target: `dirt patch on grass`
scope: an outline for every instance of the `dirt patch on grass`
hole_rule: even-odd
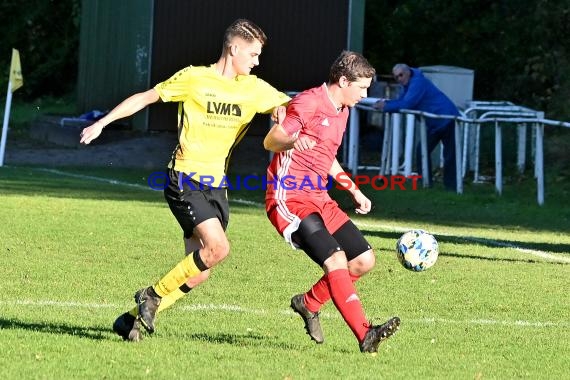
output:
[[[169,162],[171,154],[177,143],[177,135],[171,132],[137,133],[126,133],[108,133],[89,145],[74,147],[64,147],[56,144],[21,136],[8,136],[4,161],[4,165],[35,165],[47,167],[86,166],[132,168],[157,169],[163,169]],[[230,172],[258,174],[265,173],[269,158],[268,153],[262,147],[262,137],[256,136],[246,136],[233,153],[230,165]]]

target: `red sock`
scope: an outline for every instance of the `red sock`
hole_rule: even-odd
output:
[[[327,274],[322,276],[304,296],[304,302],[307,309],[312,312],[315,313],[319,311],[323,305],[331,299]],[[354,283],[361,277],[351,273],[349,273],[352,283]]]
[[[365,316],[360,299],[359,299],[347,269],[340,269],[332,271],[328,274],[328,278],[331,296],[335,305],[348,325],[355,335],[359,342],[363,341],[365,335],[369,328],[369,324]]]

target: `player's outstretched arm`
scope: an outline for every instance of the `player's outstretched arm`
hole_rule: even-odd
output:
[[[118,105],[104,117],[94,123],[90,126],[83,129],[80,135],[80,144],[88,144],[99,136],[105,126],[116,120],[130,116],[142,109],[148,105],[157,102],[160,98],[158,94],[153,88],[147,91],[135,94],[126,99]]]

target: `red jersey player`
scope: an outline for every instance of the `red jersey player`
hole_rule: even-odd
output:
[[[374,253],[367,241],[348,216],[328,194],[327,184],[329,176],[336,178],[344,172],[336,157],[349,115],[348,107],[354,107],[366,94],[376,71],[363,56],[356,52],[344,51],[332,65],[327,83],[300,93],[287,105],[286,116],[282,109],[278,120],[264,140],[264,148],[276,152],[267,172],[266,212],[271,222],[280,234],[295,248],[301,248],[325,273],[306,293],[292,296],[291,308],[302,317],[308,334],[316,343],[322,343],[324,339],[319,319],[319,312],[323,304],[331,299],[356,337],[362,352],[376,352],[380,342],[393,334],[401,321],[395,316],[382,325],[372,326],[366,319],[361,302],[353,283],[373,268],[375,261]],[[371,202],[346,175],[340,183],[350,192],[357,207],[355,212],[365,214],[371,210]]]

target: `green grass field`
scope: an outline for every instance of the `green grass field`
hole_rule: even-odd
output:
[[[320,270],[301,252],[290,249],[274,231],[261,206],[263,193],[242,191],[230,193],[232,213],[228,234],[232,247],[231,256],[214,270],[211,279],[158,317],[156,333],[139,343],[124,342],[110,330],[115,317],[133,306],[132,295],[138,288],[152,284],[183,257],[181,233],[160,192],[152,191],[145,185],[149,172],[128,170],[78,169],[43,170],[25,167],[0,167],[0,285],[0,374],[2,379],[139,378],[158,379],[190,378],[205,379],[497,379],[525,378],[556,379],[570,378],[570,329],[568,288],[570,281],[570,192],[560,184],[547,190],[546,205],[538,207],[532,181],[506,185],[503,196],[496,196],[491,185],[467,185],[462,196],[438,190],[366,192],[375,202],[372,214],[354,218],[377,251],[377,267],[356,284],[369,319],[380,322],[396,314],[403,320],[399,333],[381,345],[377,355],[361,354],[354,338],[333,306],[326,304],[321,318],[327,342],[316,346],[304,333],[302,321],[287,308],[291,296],[306,290],[320,275]],[[394,256],[394,244],[405,229],[422,228],[434,233],[440,244],[440,257],[434,268],[416,274],[401,267]],[[351,209],[348,195],[340,193],[337,197],[342,208]]]

